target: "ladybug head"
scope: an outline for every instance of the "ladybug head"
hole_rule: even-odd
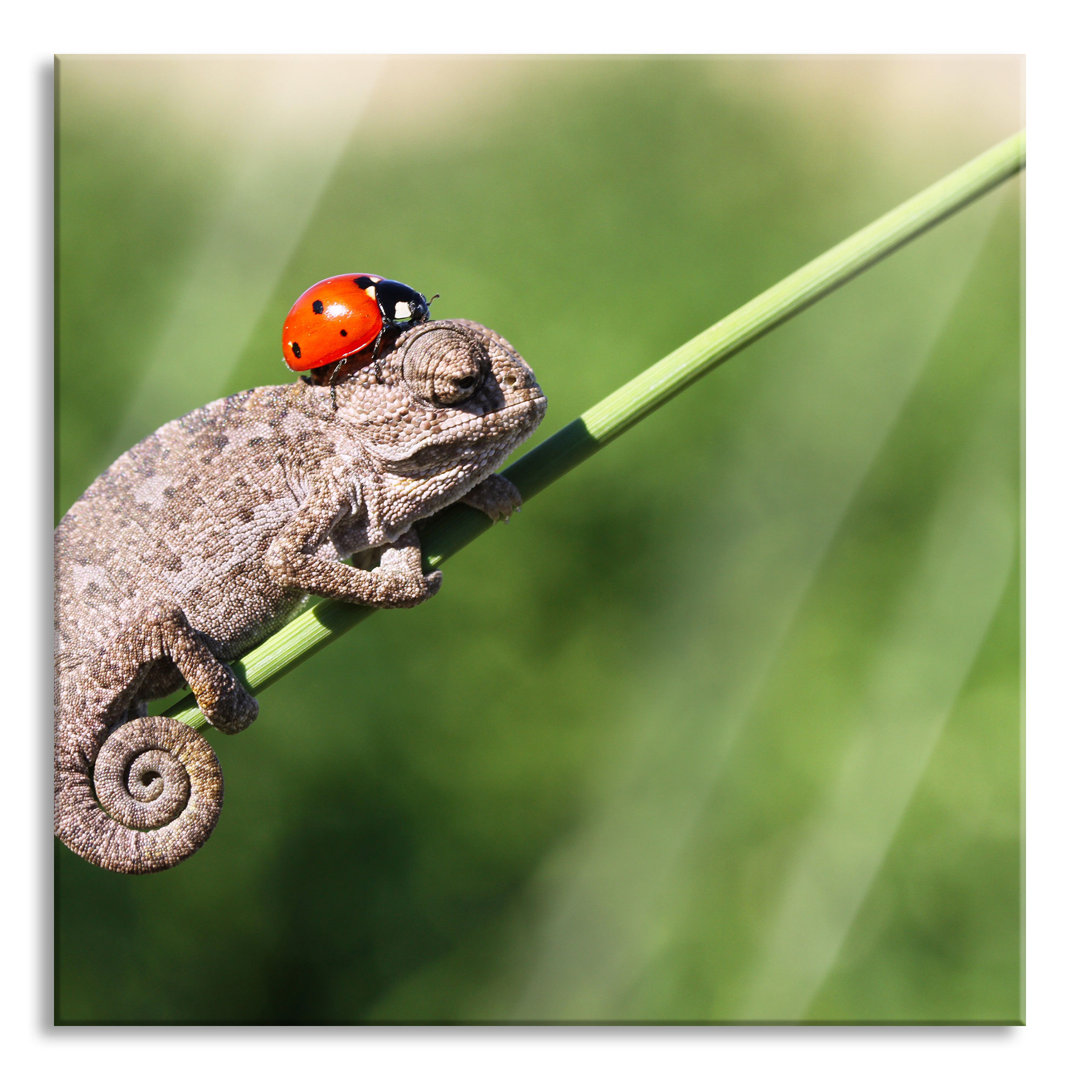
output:
[[[375,283],[376,299],[385,324],[390,323],[402,323],[413,325],[428,321],[429,317],[429,305],[427,299],[420,293],[404,283],[389,279],[383,279]]]

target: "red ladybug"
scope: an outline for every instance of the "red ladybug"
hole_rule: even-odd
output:
[[[369,274],[345,274],[327,278],[308,288],[294,303],[284,323],[282,343],[284,361],[293,371],[306,371],[339,362],[373,344],[372,359],[376,357],[381,337],[389,326],[410,326],[427,321],[429,317],[428,301],[422,294],[400,282]]]

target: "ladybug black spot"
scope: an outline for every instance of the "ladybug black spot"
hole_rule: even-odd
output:
[[[300,345],[295,341],[290,343],[294,355],[297,359],[301,359],[301,352]]]
[[[339,332],[341,336],[345,337],[347,336],[347,332],[345,329],[341,329]]]
[[[353,279],[358,288],[365,290],[375,284],[371,278],[367,276],[362,276]]]
[[[315,314],[322,314],[324,310],[324,306],[322,300],[315,300],[312,305],[312,309]]]

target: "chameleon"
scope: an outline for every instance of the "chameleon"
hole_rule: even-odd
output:
[[[454,318],[410,326],[390,339],[376,362],[350,362],[331,385],[313,373],[290,384],[258,387],[220,399],[166,424],[117,459],[72,506],[55,530],[54,833],[75,854],[106,870],[138,875],[169,869],[198,850],[219,820],[223,786],[220,765],[208,742],[191,727],[166,716],[147,716],[147,704],[188,684],[206,720],[221,733],[239,733],[255,720],[259,706],[228,664],[281,628],[312,595],[379,608],[410,608],[436,595],[442,571],[424,572],[416,523],[458,500],[499,522],[521,506],[521,494],[496,469],[542,420],[548,403],[531,369],[503,337],[476,322]]]

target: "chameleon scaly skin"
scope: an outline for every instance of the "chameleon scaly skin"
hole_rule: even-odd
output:
[[[217,822],[222,796],[221,768],[207,742],[191,728],[165,717],[145,717],[145,703],[189,684],[206,719],[223,733],[239,732],[254,720],[259,706],[226,665],[279,629],[311,594],[377,607],[411,607],[436,594],[442,573],[423,574],[415,522],[460,499],[502,521],[521,505],[520,494],[493,470],[540,424],[547,402],[530,369],[503,338],[476,323],[451,319],[408,328],[376,364],[345,369],[333,389],[316,381],[252,389],[212,403],[164,426],[118,459],[75,503],[55,532],[55,833],[71,850],[100,867],[131,874],[168,869],[197,850]],[[362,551],[354,567],[339,560]]]

